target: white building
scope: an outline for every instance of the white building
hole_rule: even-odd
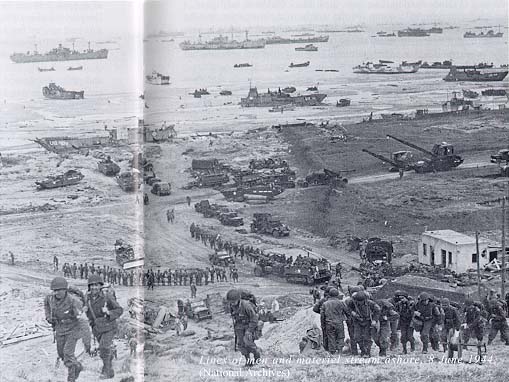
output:
[[[477,257],[475,237],[470,236],[450,230],[439,230],[437,231],[425,231],[421,237],[421,242],[418,251],[418,259],[420,263],[430,265],[441,266],[458,273],[463,273],[470,269],[477,269]],[[500,248],[495,242],[479,237],[480,268],[482,268],[492,260],[497,258]]]

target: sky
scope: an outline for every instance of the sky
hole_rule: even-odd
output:
[[[390,23],[402,23],[439,22],[444,23],[467,22],[479,18],[499,19],[501,23],[507,24],[508,12],[508,0],[502,0],[170,0],[168,1],[148,1],[145,5],[145,20],[146,30],[155,31],[160,24],[166,29],[178,30],[192,28],[197,29],[260,26],[284,26],[314,24],[344,26],[360,24],[368,25]]]
[[[468,23],[478,18],[498,19],[500,23],[507,24],[508,14],[508,0],[502,0],[181,0],[145,1],[141,0],[107,1],[103,0],[91,1],[24,1],[18,0],[0,1],[0,43],[20,39],[33,39],[48,36],[58,40],[76,35],[86,35],[90,38],[111,38],[142,33],[147,34],[159,31],[197,30],[260,27],[286,28],[301,25],[328,25],[342,27],[359,24],[366,26],[394,23],[409,24],[421,22]],[[475,22],[483,24],[482,20]]]

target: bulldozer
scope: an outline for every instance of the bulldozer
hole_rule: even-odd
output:
[[[254,219],[251,224],[250,228],[252,233],[256,233],[267,234],[271,235],[277,238],[285,236],[289,236],[290,232],[288,227],[285,225],[278,219],[273,218],[270,213],[254,213]]]

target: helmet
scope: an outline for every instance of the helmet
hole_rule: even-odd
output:
[[[339,293],[337,289],[335,288],[330,288],[329,291],[329,296],[332,297],[338,297],[339,295]]]
[[[240,300],[241,296],[241,292],[237,289],[232,289],[227,292],[226,297],[227,301],[234,302]]]
[[[51,281],[50,288],[52,290],[66,289],[68,288],[68,284],[67,280],[63,277],[56,277]]]
[[[418,297],[420,301],[428,300],[430,299],[430,295],[428,293],[424,292],[423,292],[421,293],[420,293]]]
[[[450,304],[450,300],[447,298],[442,298],[441,301],[442,304],[448,305]]]
[[[408,297],[408,293],[404,291],[400,290],[396,290],[394,294],[395,296],[400,297]]]
[[[351,296],[355,293],[361,291],[362,289],[358,286],[352,286],[354,287],[349,287],[349,292]]]
[[[357,291],[359,292],[355,292],[352,296],[355,300],[360,301],[366,300],[367,296],[367,294],[363,291]]]
[[[104,282],[101,276],[97,274],[92,274],[88,279],[88,286],[92,285],[93,284],[99,284],[103,285],[104,283]]]

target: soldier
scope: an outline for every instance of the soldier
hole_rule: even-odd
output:
[[[80,279],[83,279],[84,271],[84,269],[83,264],[80,263],[79,267],[79,271]]]
[[[379,356],[387,356],[387,349],[389,345],[389,338],[391,331],[391,322],[397,322],[399,319],[399,315],[396,310],[393,304],[387,299],[379,300],[378,306],[379,305],[381,309],[380,314],[380,327],[376,334],[374,338],[376,345],[380,348]]]
[[[191,283],[190,287],[191,293],[191,298],[196,298],[197,287],[196,286],[194,283]]]
[[[321,309],[324,303],[328,300],[329,296],[328,294],[329,290],[328,286],[324,291],[324,295],[323,296],[318,302],[314,304],[313,309],[314,313],[320,314],[320,320],[321,328],[322,332],[323,344],[324,349],[328,351],[329,350],[328,343],[328,338],[326,330],[326,323],[322,314],[321,316]]]
[[[190,227],[190,229],[191,237],[194,238],[195,234],[195,232],[196,228],[194,223],[192,223]]]
[[[407,342],[410,342],[411,351],[415,351],[414,329],[412,325],[412,320],[414,315],[415,305],[414,299],[405,292],[401,292],[403,293],[396,304],[396,309],[399,314],[399,323],[401,334],[400,340],[403,348],[403,354],[407,354]]]
[[[500,337],[503,342],[505,342],[505,345],[509,346],[508,326],[506,318],[506,312],[504,307],[499,301],[495,299],[491,299],[489,307],[490,307],[489,311],[490,315],[489,318],[491,326],[488,338],[488,345],[491,345],[497,334],[500,330]]]
[[[46,319],[52,326],[55,333],[55,337],[57,345],[57,351],[59,358],[63,360],[64,364],[68,369],[68,373],[67,382],[75,382],[83,368],[81,364],[75,357],[75,350],[76,344],[81,335],[79,320],[83,307],[82,302],[75,296],[68,292],[68,284],[65,278],[61,277],[55,277],[52,281],[50,287],[53,293],[47,296],[44,302]]]
[[[353,319],[350,314],[347,317],[346,321],[350,339],[350,351],[352,355],[357,355],[358,353],[358,347],[356,342],[355,341],[354,326]],[[355,286],[353,287],[348,287],[349,296],[344,300],[345,304],[348,306],[352,297],[351,297],[354,293],[359,291],[362,290],[361,287]]]
[[[89,267],[87,263],[86,264],[85,262],[83,271],[84,273],[84,278],[87,279],[88,279]]]
[[[483,340],[485,327],[484,326],[484,320],[481,313],[481,308],[470,298],[465,299],[465,306],[464,310],[465,316],[465,322],[463,325],[463,331],[464,343],[467,344],[471,335],[475,335],[479,345]]]
[[[310,293],[313,297],[313,305],[315,305],[317,301],[319,301],[321,297],[320,292],[317,285],[310,291]]]
[[[441,340],[444,352],[448,351],[447,350],[447,343],[448,335],[450,330],[459,330],[461,325],[461,321],[458,312],[456,308],[450,305],[450,300],[444,297],[441,301],[441,306],[443,313],[443,319],[441,335]]]
[[[54,270],[55,272],[58,271],[59,261],[57,256],[55,255],[53,259]]]
[[[430,296],[427,292],[423,292],[418,296],[418,301],[415,308],[414,317],[413,324],[414,322],[414,328],[420,332],[421,339],[423,346],[422,352],[427,354],[428,350],[428,345],[430,341],[430,333],[432,328],[435,323],[439,320],[440,314],[435,304],[430,301]]]
[[[226,299],[230,305],[230,310],[233,320],[236,343],[236,347],[246,359],[246,363],[245,366],[249,367],[254,365],[260,357],[260,353],[255,343],[256,335],[256,330],[258,326],[258,316],[255,309],[255,306],[252,302],[245,299],[241,299],[241,291],[237,289],[232,289],[227,292]],[[250,357],[251,352],[254,357],[253,361]]]
[[[113,355],[111,351],[113,344],[112,342],[117,330],[117,324],[116,320],[122,315],[123,310],[114,298],[111,293],[101,290],[104,283],[101,277],[97,275],[91,275],[88,281],[88,292],[86,297],[87,301],[87,316],[89,320],[92,331],[99,344],[99,350],[100,356],[103,362],[103,367],[101,372],[100,379],[110,379],[114,377],[114,372],[112,366],[112,361]]]
[[[368,294],[364,291],[354,292],[351,300],[349,300],[347,307],[353,319],[355,338],[354,337],[355,342],[359,344],[361,351],[361,356],[367,358],[371,357],[372,333],[372,329],[376,328],[380,312],[380,307],[373,301],[368,298]]]
[[[335,354],[336,352],[341,353],[343,348],[345,335],[344,330],[344,322],[346,319],[348,313],[345,303],[339,298],[342,298],[336,288],[331,288],[329,291],[329,299],[323,303],[320,310],[321,318],[325,323],[325,331],[328,337],[327,342],[328,346],[328,350],[331,354]]]
[[[189,207],[191,204],[191,197],[190,196],[186,196],[186,201]]]
[[[75,263],[74,262],[71,269],[73,278],[76,279],[77,273],[77,264]]]

